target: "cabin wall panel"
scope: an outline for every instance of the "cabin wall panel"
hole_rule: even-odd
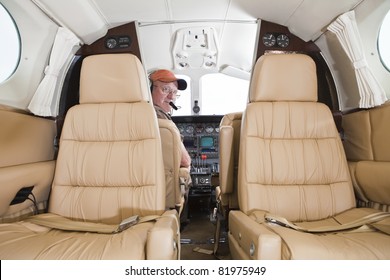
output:
[[[4,110],[0,110],[0,167],[19,165],[29,163],[53,160],[54,158],[54,139],[56,132],[56,126],[53,120],[42,118],[16,112]]]
[[[108,24],[107,23],[92,1],[66,0],[67,1],[34,0],[41,9],[42,9],[51,17],[62,26],[69,29],[81,39],[84,43],[89,44],[93,42],[98,38],[104,36],[108,29]]]
[[[55,163],[54,139],[56,131],[56,126],[53,120],[32,116],[12,110],[4,109],[0,109],[0,223],[18,220],[26,215],[31,215],[35,210],[32,201],[28,200],[14,204],[11,203],[18,191],[25,187],[34,187],[32,191],[35,197],[38,209],[43,210],[46,206],[54,173]]]

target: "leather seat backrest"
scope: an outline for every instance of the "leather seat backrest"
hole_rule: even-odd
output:
[[[167,119],[158,119],[162,145],[164,166],[165,171],[166,189],[166,207],[173,209],[182,205],[183,201],[183,196],[180,189],[180,183],[179,176],[180,172],[181,150],[180,148],[181,138],[179,130],[173,122]]]
[[[227,205],[231,209],[238,209],[237,183],[238,177],[238,162],[239,150],[240,136],[242,112],[237,112],[235,113],[230,113],[223,116],[220,123],[219,144],[220,166],[219,179],[222,199],[221,200],[223,205]]]
[[[147,87],[147,76],[139,60],[131,54],[106,54],[86,57],[82,63],[80,86],[80,104],[73,107],[68,111],[62,131],[56,169],[49,205],[49,212],[77,220],[99,222],[110,224],[118,223],[129,216],[137,215],[144,216],[154,214],[161,215],[165,208],[165,184],[161,146],[157,120]]]
[[[263,55],[257,62],[253,72],[249,96],[249,102],[242,118],[239,165],[239,199],[240,209],[247,214],[254,210],[264,210],[284,217],[291,221],[311,221],[325,218],[355,207],[355,200],[344,151],[331,112],[327,106],[317,102],[317,83],[315,62],[308,56],[299,54]]]
[[[390,148],[389,144],[390,138],[390,132],[388,125],[390,118],[390,102],[387,102],[381,106],[344,115],[342,119],[342,123],[344,132],[344,139],[343,143],[351,172],[356,194],[359,200],[370,203],[375,203],[370,206],[385,210],[390,208],[390,178],[389,174],[390,168]]]
[[[388,120],[390,120],[390,102],[387,102],[381,106],[367,110],[360,111],[344,115],[342,119],[342,123],[344,132],[344,144],[346,153],[348,160],[355,161],[381,161],[390,162],[390,148],[389,144],[390,138],[390,131],[388,128]]]

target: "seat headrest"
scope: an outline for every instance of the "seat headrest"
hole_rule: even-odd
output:
[[[112,103],[150,101],[146,74],[141,63],[137,57],[131,54],[101,54],[86,57],[83,61],[81,69],[80,80],[80,104],[84,103]]]
[[[249,102],[266,101],[317,101],[317,78],[315,62],[309,56],[301,54],[268,54],[260,57],[256,63],[252,77],[249,94]]]

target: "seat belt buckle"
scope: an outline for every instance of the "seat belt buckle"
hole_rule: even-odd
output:
[[[134,216],[129,217],[123,220],[119,225],[116,231],[117,232],[122,232],[122,231],[127,229],[136,224],[139,222],[139,217],[138,215],[134,215]]]
[[[288,228],[293,228],[290,226],[286,223],[270,217],[265,217],[265,220],[270,223],[272,223]]]

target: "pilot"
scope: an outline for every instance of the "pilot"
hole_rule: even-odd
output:
[[[154,107],[158,118],[172,120],[171,115],[172,109],[177,109],[174,103],[179,96],[178,91],[185,90],[187,87],[187,82],[183,79],[179,79],[170,71],[165,69],[161,69],[155,71],[149,75],[149,77],[151,84],[151,93]],[[183,209],[180,216],[180,226],[182,231],[189,222],[188,215],[188,201],[189,189],[192,183],[189,173],[187,178],[180,178],[180,180],[184,180],[185,189]],[[182,141],[180,142],[181,156],[181,161],[180,166],[190,169],[191,162],[191,158]]]
[[[179,79],[170,71],[165,69],[161,69],[157,70],[150,74],[149,78],[151,82],[151,89],[153,104],[158,118],[172,120],[171,117],[172,108],[178,109],[174,104],[177,98],[179,97],[178,90],[185,90],[187,87],[187,82],[183,79]],[[181,167],[185,167],[189,168],[191,163],[191,158],[188,153],[183,143],[181,143],[181,149],[182,153],[181,160]]]

